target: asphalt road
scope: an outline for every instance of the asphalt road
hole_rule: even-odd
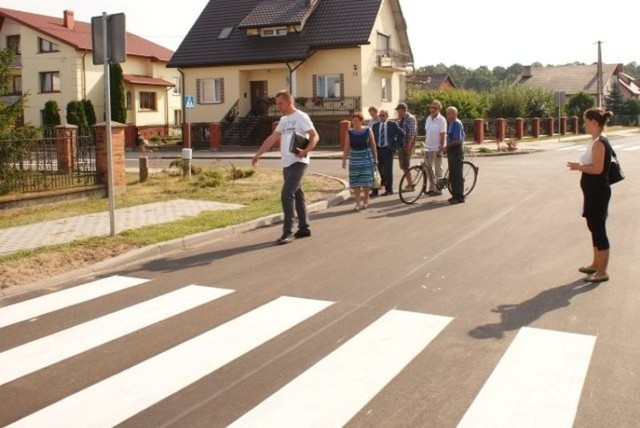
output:
[[[640,334],[640,295],[637,291],[640,253],[639,189],[640,137],[625,137],[612,140],[628,178],[614,187],[608,226],[611,243],[610,282],[588,286],[576,268],[590,262],[591,242],[581,211],[580,175],[565,168],[566,161],[579,159],[580,151],[565,149],[525,155],[472,159],[480,168],[478,185],[465,204],[449,206],[445,197],[423,198],[410,207],[399,202],[397,196],[377,198],[367,210],[353,213],[351,201],[312,216],[312,236],[281,247],[271,244],[281,233],[278,227],[261,229],[110,273],[100,284],[72,284],[2,301],[0,311],[0,425],[26,426],[228,426],[370,426],[397,427],[504,426],[575,427],[637,426],[640,416]],[[312,170],[340,175],[340,160],[315,160]]]

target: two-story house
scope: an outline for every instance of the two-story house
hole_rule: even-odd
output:
[[[406,30],[406,23],[398,0],[363,0],[357,1],[328,0],[210,0],[167,66],[178,68],[183,75],[184,93],[195,98],[195,106],[189,113],[191,122],[239,122],[246,133],[240,144],[257,144],[262,136],[248,135],[261,117],[271,121],[278,116],[272,99],[279,90],[288,89],[296,98],[298,107],[310,114],[318,128],[324,122],[335,125],[355,110],[366,112],[369,105],[392,110],[405,97],[407,68],[412,66],[412,54]],[[320,130],[321,142],[336,141],[337,132]]]
[[[66,105],[71,101],[87,99],[92,101],[98,121],[104,120],[105,103],[104,90],[104,65],[93,65],[91,23],[75,21],[73,12],[66,9],[59,18],[0,8],[0,48],[9,48],[16,54],[11,91],[13,98],[25,92],[28,96],[24,112],[24,122],[36,126],[41,126],[44,104],[50,100],[55,100],[60,108],[62,120],[65,124]],[[168,69],[166,65],[171,57],[172,51],[128,32],[126,38],[126,62],[121,64],[123,69],[128,113],[127,122],[147,129],[148,133],[163,135],[172,126],[181,124],[181,117],[180,73],[174,69]]]

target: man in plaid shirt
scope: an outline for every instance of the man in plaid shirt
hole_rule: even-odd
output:
[[[402,169],[405,174],[409,169],[411,156],[415,149],[415,146],[417,134],[417,120],[412,114],[408,112],[407,104],[403,103],[399,103],[395,109],[398,113],[400,120],[399,125],[405,132],[404,146],[398,149],[398,156],[400,168]],[[407,186],[402,190],[407,191],[414,190],[414,186],[410,175],[407,175]]]

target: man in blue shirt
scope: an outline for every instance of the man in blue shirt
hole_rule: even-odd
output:
[[[458,111],[456,107],[451,106],[446,109],[446,118],[448,123],[448,127],[445,147],[442,148],[442,152],[447,154],[447,157],[452,197],[447,201],[451,204],[465,203],[464,192],[463,161],[464,155],[463,147],[465,135],[462,122],[458,118]]]

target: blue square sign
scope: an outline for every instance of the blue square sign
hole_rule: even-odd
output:
[[[185,96],[185,109],[189,110],[194,109],[195,105],[193,96]]]

